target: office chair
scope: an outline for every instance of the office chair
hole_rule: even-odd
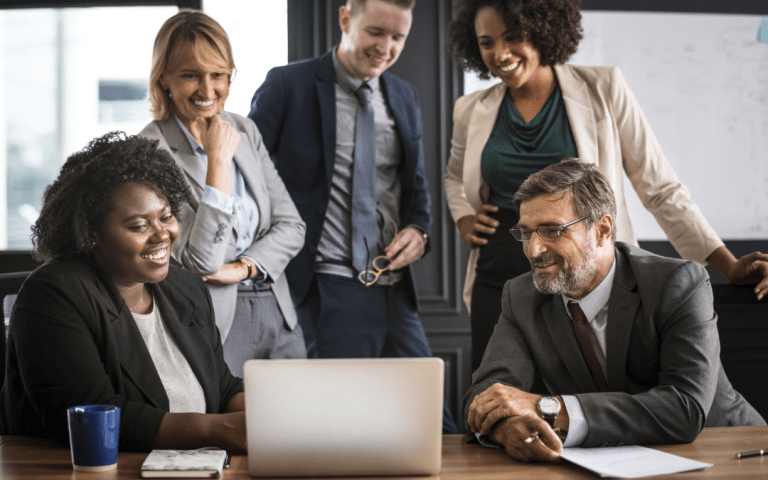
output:
[[[3,321],[2,336],[0,339],[0,387],[4,381],[7,343],[7,339],[9,327],[9,322],[13,304],[22,285],[31,272],[27,271],[25,272],[19,272],[0,274],[0,300],[2,300],[2,317]]]

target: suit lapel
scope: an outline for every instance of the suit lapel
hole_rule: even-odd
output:
[[[122,370],[133,382],[149,401],[152,406],[169,410],[169,401],[163,385],[146,346],[132,315],[120,294],[105,272],[98,267],[95,267],[100,280],[99,288],[103,295],[111,299],[108,310],[114,317],[111,323]]]
[[[561,90],[569,121],[575,140],[579,157],[591,163],[597,163],[599,158],[597,128],[594,112],[591,103],[587,83],[575,77],[568,66],[559,65],[554,67],[557,80]]]
[[[169,146],[174,154],[178,159],[177,163],[185,172],[192,188],[198,190],[197,198],[201,198],[205,183],[207,171],[207,167],[197,155],[193,152],[188,140],[180,128],[175,118],[176,117],[172,117],[160,123],[160,128]]]
[[[404,136],[401,132],[407,132],[410,134],[411,129],[406,115],[409,107],[403,104],[404,100],[398,88],[391,87],[387,79],[387,74],[382,74],[379,78],[379,84],[384,96],[385,101],[389,107],[395,122],[395,129],[402,143],[404,151],[407,151],[406,145],[408,140],[408,136]]]
[[[125,373],[142,392],[153,406],[169,410],[169,401],[163,385],[146,346],[131,313],[124,304],[119,314],[112,324],[115,335],[120,341],[116,343],[122,369]]]
[[[320,109],[320,114],[321,118],[319,123],[322,133],[322,144],[325,163],[326,179],[326,187],[330,192],[334,168],[336,145],[336,108],[335,75],[333,68],[333,61],[332,56],[335,52],[331,51],[325,57],[321,58],[316,85],[317,97]]]
[[[165,330],[172,338],[190,366],[201,386],[205,395],[206,405],[208,410],[216,407],[212,392],[218,392],[218,386],[214,381],[217,377],[211,374],[211,370],[214,366],[213,360],[202,354],[200,346],[211,340],[203,338],[202,331],[192,322],[195,312],[193,301],[185,300],[183,294],[174,286],[164,281],[159,284],[151,286],[157,307],[159,306]]]
[[[611,391],[624,391],[626,363],[629,341],[634,321],[641,303],[640,296],[635,291],[636,281],[633,275],[628,261],[620,251],[616,249],[616,270],[608,306],[608,319],[606,340],[607,344],[606,366],[608,373],[607,381]]]
[[[384,73],[379,77],[380,87],[383,93],[386,102],[394,119],[395,125],[395,134],[399,136],[403,152],[403,164],[399,174],[402,187],[402,199],[408,199],[412,198],[414,176],[414,172],[417,167],[418,159],[413,147],[415,142],[412,140],[412,136],[419,126],[413,125],[409,118],[409,112],[413,107],[405,103],[404,92],[388,81],[388,74]],[[411,204],[409,199],[406,204]]]
[[[548,303],[543,304],[541,309],[552,341],[558,353],[580,392],[593,392],[598,391],[588,367],[583,357],[574,333],[573,322],[567,312],[560,295],[553,295]]]

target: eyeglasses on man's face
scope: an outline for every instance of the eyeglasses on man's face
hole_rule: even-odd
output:
[[[510,232],[515,239],[519,241],[526,242],[530,241],[534,232],[543,240],[548,241],[556,241],[565,229],[590,217],[592,215],[587,215],[571,222],[557,226],[543,226],[534,230],[514,228],[510,228]]]

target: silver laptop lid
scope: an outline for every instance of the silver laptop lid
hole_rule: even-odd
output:
[[[433,475],[438,473],[441,465],[444,364],[440,358],[400,358],[392,359],[254,360],[246,362],[244,369],[249,466],[251,476],[331,476],[372,475]]]

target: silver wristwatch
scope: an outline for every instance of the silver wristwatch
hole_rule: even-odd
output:
[[[546,422],[554,429],[554,424],[561,406],[557,398],[550,396],[542,396],[537,404],[537,408]]]

